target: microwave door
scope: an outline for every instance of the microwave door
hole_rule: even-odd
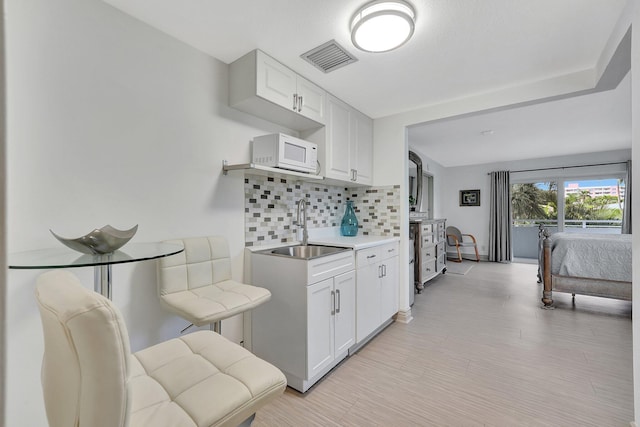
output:
[[[290,168],[294,170],[305,171],[305,172],[309,170],[306,163],[307,163],[308,149],[304,147],[297,144],[291,143],[284,141],[283,146],[282,155],[280,159],[280,164],[284,167]]]

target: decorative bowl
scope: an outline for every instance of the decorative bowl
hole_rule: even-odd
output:
[[[99,229],[95,229],[91,232],[81,237],[72,239],[65,238],[55,234],[51,229],[51,234],[58,240],[66,246],[72,249],[85,254],[94,255],[109,254],[119,249],[133,237],[137,231],[138,225],[136,225],[130,229],[126,230],[118,230],[109,225],[106,225]]]

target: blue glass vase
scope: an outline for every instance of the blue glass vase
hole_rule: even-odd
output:
[[[346,207],[344,215],[341,222],[341,235],[346,236],[356,236],[358,232],[358,220],[355,214],[353,206],[353,201],[348,200],[346,203]]]

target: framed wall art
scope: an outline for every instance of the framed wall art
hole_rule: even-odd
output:
[[[480,192],[479,188],[474,190],[460,190],[459,202],[460,206],[480,206]]]

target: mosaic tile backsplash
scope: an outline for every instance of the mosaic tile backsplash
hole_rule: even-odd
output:
[[[306,198],[309,203],[307,208],[309,228],[333,227],[339,226],[344,212],[346,200],[353,200],[355,210],[359,223],[359,231],[362,235],[393,236],[400,236],[399,208],[400,204],[400,186],[348,188],[298,180],[251,175],[245,175],[245,246],[256,246],[292,242],[296,240],[296,232],[299,226],[295,225],[297,202],[302,198]]]

